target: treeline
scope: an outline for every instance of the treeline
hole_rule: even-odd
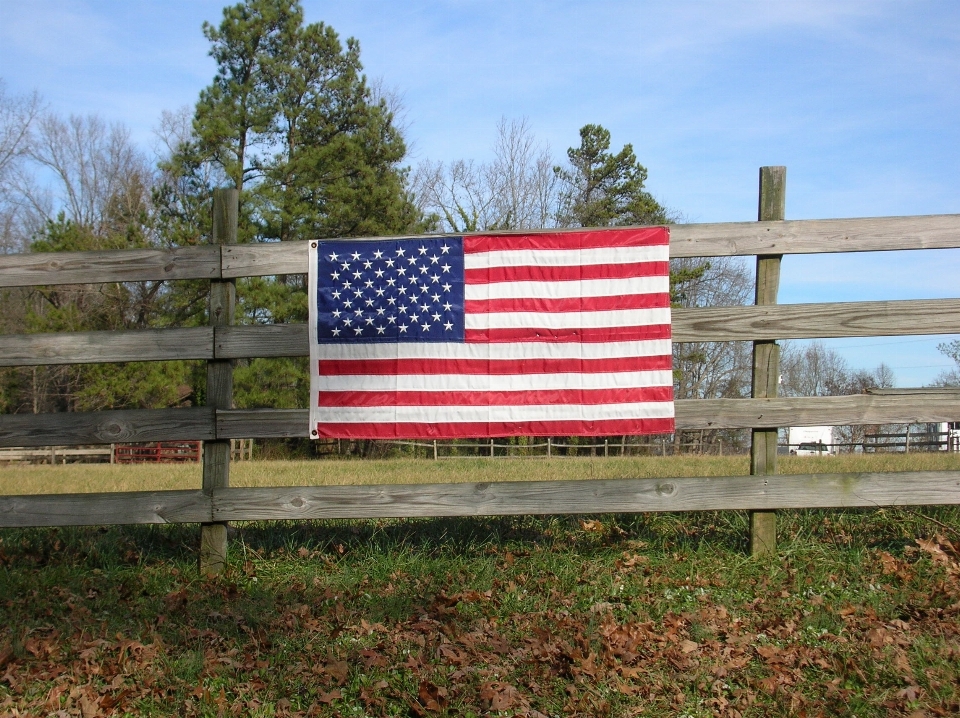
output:
[[[132,143],[128,129],[95,116],[61,117],[47,109],[41,97],[11,95],[0,82],[0,245],[4,252],[40,252],[199,245],[209,241],[212,189],[227,185],[241,189],[239,242],[273,242],[321,238],[560,227],[662,224],[678,220],[678,213],[663,206],[647,189],[648,174],[629,143],[617,151],[606,128],[588,123],[560,161],[537,139],[526,120],[500,121],[490,162],[479,163],[466,159],[409,166],[400,100],[364,75],[357,40],[343,40],[326,23],[306,23],[297,0],[249,0],[224,9],[221,22],[202,26],[218,70],[193,107],[164,113],[159,120],[153,157]],[[205,325],[207,283],[184,281],[42,287],[4,291],[0,297],[0,332],[9,334]],[[7,413],[167,407],[204,403],[205,367],[195,361],[6,369],[0,372],[0,411]],[[750,345],[736,342],[675,345],[676,397],[681,398],[741,397],[749,394]],[[735,257],[709,260],[674,260],[671,271],[673,301],[679,306],[735,305],[753,302],[753,268]],[[234,402],[241,408],[306,406],[309,387],[306,359],[256,359],[237,363]],[[889,371],[851,372],[834,353],[817,344],[784,352],[785,393],[846,393],[893,382]],[[247,324],[305,322],[308,316],[303,275],[240,279],[236,321]]]

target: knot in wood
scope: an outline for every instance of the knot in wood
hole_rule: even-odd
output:
[[[676,486],[671,483],[662,483],[657,485],[656,491],[658,495],[663,496],[672,496],[676,491]]]
[[[294,508],[299,508],[303,506],[305,502],[302,498],[298,496],[292,499],[291,504]]]
[[[96,436],[101,439],[104,439],[110,442],[122,441],[127,440],[133,437],[135,432],[130,424],[123,422],[107,420],[97,425],[96,430]]]

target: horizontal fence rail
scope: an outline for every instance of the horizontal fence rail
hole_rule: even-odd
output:
[[[960,299],[912,300],[691,308],[672,310],[674,342],[689,342],[951,334],[960,332]],[[309,352],[307,324],[290,324],[132,330],[0,336],[0,366],[19,366],[140,361],[195,360],[307,356]]]
[[[191,247],[172,249],[149,249],[0,255],[0,287],[189,279],[220,279],[305,273],[308,241],[277,243]],[[932,215],[926,216],[727,223],[682,224],[671,226],[670,254],[672,258],[692,257],[769,255],[960,248],[960,215]],[[524,235],[564,230],[523,230]]]
[[[246,487],[218,488],[207,494],[201,491],[179,491],[13,496],[0,497],[0,527],[119,524],[155,524],[222,521],[288,520],[620,513],[675,511],[810,508],[837,508],[960,504],[960,471],[926,471],[920,472],[820,474],[512,482],[294,487]]]
[[[25,447],[55,444],[100,444],[128,442],[262,438],[296,438],[308,436],[309,422],[307,409],[241,409],[219,410],[203,407],[196,408],[0,415],[0,447],[12,446]],[[767,426],[853,425],[955,421],[960,410],[960,389],[947,388],[935,393],[913,394],[870,394],[839,396],[760,399],[715,399],[679,400],[675,402],[676,430],[736,429]]]

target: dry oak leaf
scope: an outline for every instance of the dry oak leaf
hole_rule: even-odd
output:
[[[447,696],[447,690],[427,681],[421,681],[419,685],[418,696],[423,707],[428,710],[433,711],[440,711],[446,708],[449,702]]]
[[[499,711],[508,710],[518,707],[524,702],[522,696],[516,688],[509,683],[498,681],[492,681],[481,684],[480,695],[481,706],[486,710]]]

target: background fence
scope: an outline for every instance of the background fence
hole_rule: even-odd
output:
[[[780,257],[793,254],[960,248],[960,215],[795,221],[783,221],[784,168],[761,168],[760,221],[753,223],[691,224],[671,226],[671,257],[757,256],[757,304],[673,310],[673,341],[754,341],[753,396],[746,399],[677,400],[677,430],[750,429],[753,433],[751,476],[475,484],[229,488],[231,439],[307,437],[307,409],[231,409],[232,361],[239,358],[308,356],[307,325],[233,326],[234,280],[239,277],[303,274],[306,268],[307,242],[236,245],[237,194],[233,189],[215,192],[213,241],[210,245],[180,248],[12,255],[0,256],[0,287],[90,283],[210,279],[210,326],[203,327],[0,336],[0,366],[179,360],[205,360],[208,364],[206,406],[172,409],[4,415],[0,418],[0,447],[203,441],[204,484],[196,490],[0,497],[0,526],[40,526],[131,523],[203,522],[201,561],[208,572],[220,569],[226,552],[225,522],[248,520],[533,514],[738,509],[753,510],[753,550],[773,550],[773,509],[960,503],[960,471],[797,475],[776,475],[777,427],[942,422],[960,419],[960,389],[893,392],[847,396],[777,398],[778,339],[914,335],[960,333],[960,299],[884,301],[777,305]]]

